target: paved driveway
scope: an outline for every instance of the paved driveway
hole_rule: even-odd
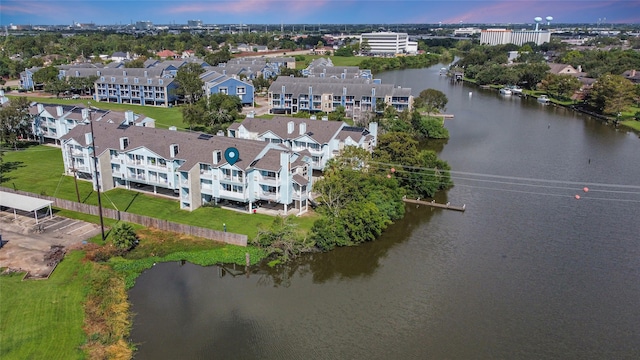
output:
[[[44,256],[50,249],[51,245],[63,245],[67,249],[79,246],[87,239],[100,233],[100,227],[94,224],[57,216],[43,218],[39,217],[39,222],[37,226],[32,214],[18,213],[16,220],[12,210],[0,211],[0,232],[4,245],[0,250],[0,268],[6,268],[14,270],[29,271],[32,276],[45,276],[53,269],[44,262]]]

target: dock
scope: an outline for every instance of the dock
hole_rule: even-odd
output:
[[[421,115],[423,115],[435,117],[440,117],[446,119],[453,119],[455,115],[451,114],[433,113],[422,112]]]
[[[426,201],[403,198],[404,202],[413,204],[422,205],[438,208],[447,209],[457,211],[464,212],[466,208],[466,204],[461,205],[463,206],[458,206],[452,205],[449,203],[443,204],[434,202],[436,201],[434,200],[430,201]]]

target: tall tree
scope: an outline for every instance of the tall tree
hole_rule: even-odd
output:
[[[29,100],[25,97],[18,97],[11,100],[8,105],[0,108],[0,144],[6,144],[15,148],[19,139],[27,136],[30,130],[30,124],[31,116],[28,111],[29,105]]]
[[[197,63],[190,63],[181,67],[178,71],[175,80],[178,84],[176,91],[176,95],[182,96],[185,101],[190,104],[196,103],[204,94],[203,85],[204,87],[204,82],[200,79],[199,75],[203,73],[204,69]]]
[[[49,66],[40,69],[33,74],[33,80],[35,84],[41,84],[45,85],[58,79],[59,70],[54,66]]]
[[[619,75],[614,75],[608,74],[600,77],[594,84],[589,95],[589,103],[594,107],[604,114],[616,115],[626,107],[633,104],[635,91],[633,83],[629,80]]]
[[[426,107],[427,112],[429,113],[437,111],[444,111],[448,102],[446,95],[442,92],[438,90],[434,89],[426,89],[421,91],[418,97],[414,101],[414,105],[417,107]]]
[[[581,82],[574,76],[566,74],[548,74],[542,81],[539,85],[539,88],[548,92],[549,94],[558,98],[564,98],[568,99],[582,86]]]

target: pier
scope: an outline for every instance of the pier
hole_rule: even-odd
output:
[[[422,205],[438,208],[447,209],[457,211],[464,212],[466,208],[466,204],[461,205],[463,206],[458,206],[452,205],[449,203],[444,204],[438,203],[435,202],[435,200],[429,201],[418,200],[403,198],[404,202],[413,204]]]

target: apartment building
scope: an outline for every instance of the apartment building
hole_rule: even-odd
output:
[[[382,103],[393,106],[397,111],[412,110],[413,98],[410,88],[403,88],[388,84],[382,84],[367,79],[357,78],[307,78],[279,77],[269,86],[268,98],[269,110],[270,114],[293,114],[304,111],[312,113],[322,112],[327,113],[334,111],[338,106],[343,106],[346,110],[348,116],[358,117],[362,112],[373,112],[379,110],[378,104]]]
[[[226,203],[239,205],[248,212],[256,202],[270,203],[288,214],[292,213],[299,214],[307,211],[309,195],[312,183],[310,158],[276,143],[143,127],[109,121],[97,116],[93,121],[93,138],[90,125],[75,126],[62,140],[62,152],[66,174],[76,173],[78,177],[90,179],[104,191],[117,187],[171,196],[179,199],[179,209],[192,211],[207,203]],[[97,168],[93,162],[94,148],[97,161]]]
[[[42,143],[53,143],[59,146],[62,137],[69,133],[72,129],[81,124],[88,122],[91,117],[101,118],[105,121],[109,121],[117,123],[124,123],[137,126],[154,127],[156,123],[154,119],[128,111],[123,112],[97,109],[91,110],[82,106],[39,103],[32,103],[28,110],[32,116],[31,129],[34,136]]]
[[[254,87],[252,83],[247,81],[241,80],[238,76],[234,75],[228,76],[215,71],[207,71],[199,76],[203,82],[206,96],[213,94],[220,93],[232,96],[236,96],[240,98],[242,104],[252,106],[254,102]],[[208,67],[205,69],[218,69],[214,67]]]
[[[502,45],[511,43],[520,46],[526,43],[531,42],[535,43],[537,46],[550,41],[551,32],[543,30],[519,30],[521,31],[504,29],[485,29],[481,31],[480,40],[480,44],[497,45]]]
[[[407,53],[408,33],[383,32],[375,32],[371,33],[361,33],[360,40],[361,45],[365,40],[369,46],[369,53],[376,55],[394,55],[396,54]]]
[[[350,126],[344,122],[321,120],[316,120],[315,115],[308,119],[285,117],[275,117],[271,119],[247,118],[241,123],[234,123],[227,130],[227,137],[257,140],[269,143],[282,145],[296,152],[310,156],[311,160],[310,164],[314,170],[323,170],[328,160],[340,154],[345,146],[355,146],[371,151],[376,146],[377,136],[377,123],[371,122],[368,129]]]

